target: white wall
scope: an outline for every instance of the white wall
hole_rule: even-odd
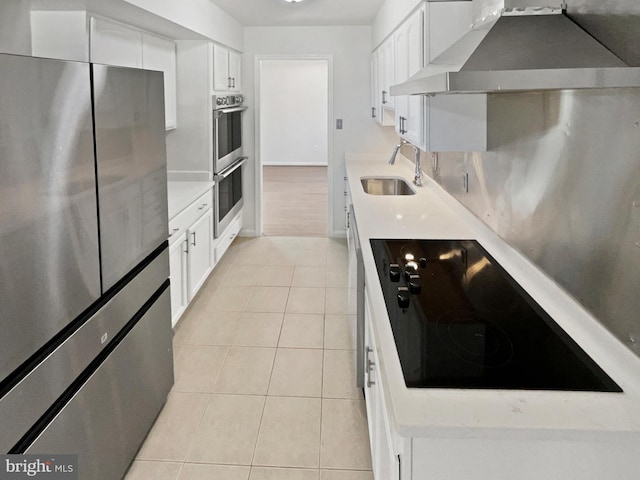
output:
[[[255,145],[253,139],[255,131],[255,55],[286,55],[329,54],[333,56],[333,104],[329,106],[334,111],[330,123],[335,124],[335,118],[343,118],[344,126],[343,130],[333,130],[333,141],[330,146],[329,159],[331,174],[329,190],[334,202],[332,223],[329,227],[331,236],[344,235],[344,160],[346,152],[390,152],[397,138],[391,128],[378,126],[370,116],[370,74],[371,26],[347,26],[343,27],[245,27],[243,66],[243,91],[249,111],[245,118],[245,151],[250,157],[245,185],[244,234],[251,235],[256,233],[255,180],[250,173],[255,171]]]
[[[378,46],[418,5],[422,3],[422,0],[385,0],[374,20],[372,26],[372,50]]]
[[[123,0],[126,2],[173,22],[238,51],[243,51],[243,29],[239,22],[208,0]]]
[[[308,60],[290,60],[266,59],[260,62],[260,159],[263,165],[327,165],[328,77],[328,63],[326,59]]]

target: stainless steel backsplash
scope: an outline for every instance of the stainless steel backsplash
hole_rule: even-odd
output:
[[[433,176],[449,192],[504,239],[528,257],[591,312],[626,345],[640,356],[640,192],[640,89],[619,89],[615,90],[566,91],[488,95],[488,116],[491,150],[479,153],[439,153],[439,169]],[[469,175],[469,192],[464,194],[462,176]]]

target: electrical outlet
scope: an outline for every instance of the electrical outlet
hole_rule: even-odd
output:
[[[469,191],[469,177],[467,172],[463,172],[461,177],[462,181],[462,189],[464,193],[468,193]]]

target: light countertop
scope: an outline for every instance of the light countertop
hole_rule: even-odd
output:
[[[214,185],[214,182],[180,181],[168,181],[168,218],[171,219],[174,217]]]
[[[360,176],[399,176],[411,183],[413,178],[413,164],[400,156],[393,166],[387,164],[388,156],[371,154],[347,155],[346,169],[362,248],[366,274],[366,291],[372,310],[372,320],[378,351],[383,391],[395,427],[399,434],[406,436],[485,438],[499,434],[501,438],[562,439],[574,438],[595,441],[632,437],[634,442],[640,442],[640,360],[610,333],[587,311],[525,257],[507,244],[430,178],[425,176],[423,187],[414,187],[416,194],[405,196],[379,196],[366,194],[361,187]],[[619,393],[449,389],[408,389],[405,385],[369,241],[372,238],[461,239],[475,239],[585,351],[625,392]]]

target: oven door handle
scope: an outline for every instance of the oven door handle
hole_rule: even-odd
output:
[[[224,114],[232,113],[237,112],[241,112],[247,110],[248,107],[242,106],[237,107],[225,108],[219,109],[215,109],[214,112],[216,116],[216,118],[219,118]]]
[[[214,181],[219,182],[227,177],[237,169],[241,167],[246,161],[249,157],[240,157],[239,160],[218,174],[214,175]]]

